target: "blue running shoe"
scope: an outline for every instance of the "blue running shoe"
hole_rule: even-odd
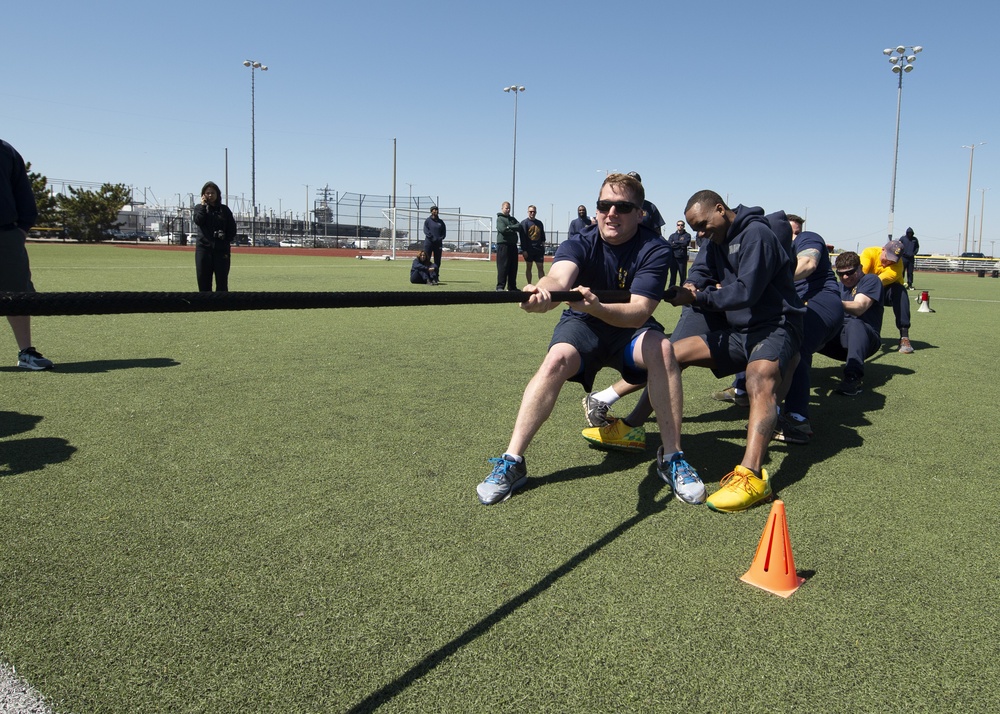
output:
[[[495,464],[491,473],[482,483],[477,486],[477,494],[480,502],[485,505],[489,505],[506,501],[510,498],[513,492],[523,487],[528,482],[526,460],[519,463],[508,456],[488,459],[490,463]]]
[[[672,489],[678,499],[692,505],[698,505],[704,503],[706,499],[706,489],[696,470],[684,459],[683,452],[678,452],[669,463],[663,463],[663,446],[658,449],[657,460],[657,470],[659,475]]]

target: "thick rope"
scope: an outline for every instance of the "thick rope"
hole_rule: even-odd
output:
[[[461,291],[451,292],[428,291],[422,292],[188,292],[181,293],[135,292],[23,293],[19,292],[0,292],[0,315],[21,315],[42,316],[261,310],[421,306],[522,303],[530,296],[520,291],[488,292]],[[630,300],[628,291],[594,291],[602,303],[624,303]],[[552,299],[560,303],[580,300],[580,293],[572,291],[552,292]]]

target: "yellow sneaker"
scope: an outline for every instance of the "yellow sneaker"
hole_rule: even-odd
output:
[[[583,437],[594,446],[604,449],[626,451],[645,451],[645,432],[643,426],[632,427],[620,419],[613,418],[607,426],[587,428],[582,431]]]
[[[769,499],[772,495],[772,490],[766,470],[761,469],[762,478],[755,477],[752,471],[738,464],[734,469],[720,481],[720,489],[707,499],[706,503],[710,509],[720,512],[735,512],[747,509],[759,502]]]

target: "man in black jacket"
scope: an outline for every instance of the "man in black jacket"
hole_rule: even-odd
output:
[[[33,226],[38,214],[33,191],[24,160],[14,147],[0,139],[0,291],[35,292],[31,279],[29,260],[25,245],[27,233]],[[31,317],[27,315],[7,317],[19,349],[17,367],[37,371],[53,368],[53,362],[45,358],[31,345]]]
[[[903,246],[901,255],[903,266],[905,281],[905,288],[913,288],[913,274],[916,254],[919,252],[919,242],[916,237],[912,228],[908,227],[904,235],[899,239]]]
[[[687,275],[688,251],[692,236],[685,229],[685,221],[679,220],[676,225],[677,230],[667,238],[673,255],[674,262],[670,270],[669,287],[673,287],[686,281]]]

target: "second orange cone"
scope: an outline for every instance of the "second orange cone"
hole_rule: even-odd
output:
[[[740,579],[745,582],[782,597],[789,597],[805,580],[796,573],[788,529],[784,503],[780,499],[774,502],[750,569]]]

